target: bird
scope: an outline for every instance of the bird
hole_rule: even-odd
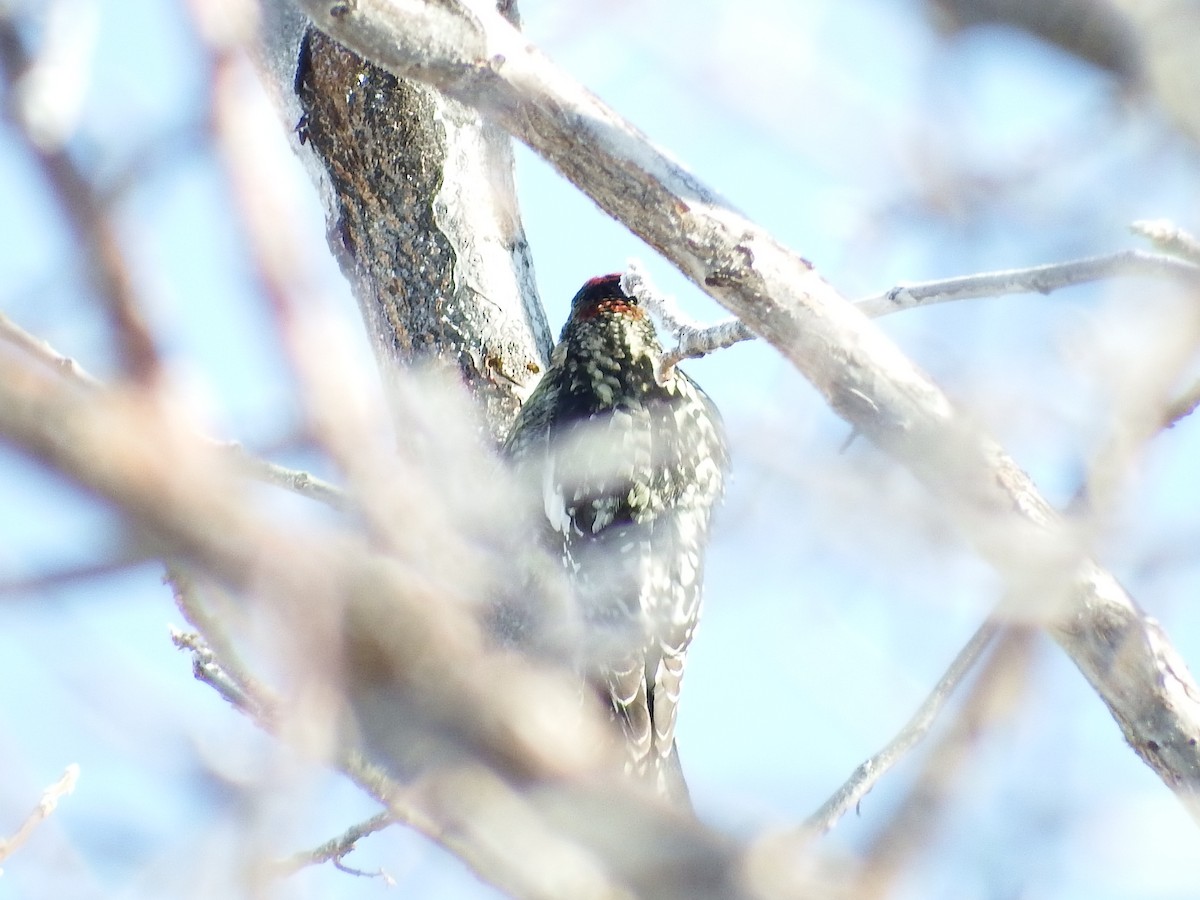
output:
[[[723,420],[714,403],[687,374],[664,362],[664,353],[648,310],[622,287],[620,274],[590,278],[577,293],[547,369],[516,417],[501,451],[526,489],[541,544],[562,562],[582,634],[579,661],[584,679],[606,704],[624,740],[624,770],[680,806],[691,808],[676,745],[676,721],[687,653],[700,618],[704,563],[714,509],[722,498],[730,462]]]

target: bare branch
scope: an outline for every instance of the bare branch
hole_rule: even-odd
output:
[[[392,773],[429,772],[410,787],[399,786],[346,748],[337,765],[384,800],[392,813],[455,852],[491,882],[521,897],[617,897],[657,890],[662,897],[696,897],[695,886],[719,896],[743,896],[737,846],[640,793],[621,776],[614,740],[597,710],[581,702],[574,678],[497,649],[484,640],[468,605],[447,585],[431,585],[412,562],[381,556],[342,532],[274,523],[240,497],[218,454],[158,406],[120,393],[72,391],[61,379],[0,352],[0,435],[114,504],[169,557],[178,557],[249,599],[273,621],[273,642],[295,644],[292,678],[319,676],[330,656],[368,752]],[[276,702],[229,670],[194,637],[179,639],[194,655],[196,674],[267,729],[312,718],[314,710],[283,696]],[[630,829],[673,847],[680,867],[664,874],[660,860],[631,852]]]
[[[1013,627],[1003,633],[953,727],[935,746],[923,765],[916,784],[881,832],[876,835],[865,856],[865,864],[849,896],[870,900],[886,897],[906,862],[928,844],[938,819],[937,813],[943,804],[956,777],[965,765],[985,729],[1012,713],[1026,685],[1033,633],[1029,628]]]
[[[854,306],[871,318],[942,303],[1022,293],[1048,294],[1071,286],[1117,277],[1162,277],[1200,286],[1200,269],[1187,254],[1189,235],[1177,229],[1167,232],[1160,229],[1155,232],[1160,240],[1174,242],[1161,248],[1177,254],[1173,256],[1129,250],[1096,257],[1024,268],[994,271],[917,283],[897,285],[884,293],[854,300]],[[627,288],[654,309],[679,344],[667,356],[667,362],[673,364],[683,359],[700,357],[757,336],[738,318],[706,327],[680,313],[672,297],[659,293],[635,261],[631,261]],[[1160,223],[1135,223],[1134,227],[1142,225],[1159,227]],[[1200,254],[1200,243],[1193,250]]]
[[[279,861],[276,865],[280,875],[288,875],[308,866],[321,864],[332,861],[349,874],[388,878],[382,869],[376,873],[365,873],[354,869],[346,868],[341,865],[343,858],[355,849],[358,841],[395,823],[393,816],[388,812],[381,812],[349,828],[340,835],[310,850],[297,853],[286,859]]]
[[[663,356],[662,368],[666,371],[684,359],[701,357],[716,351],[756,337],[741,321],[735,318],[708,326],[702,325],[685,314],[672,296],[661,293],[652,283],[637,259],[630,259],[626,273],[622,277],[622,289],[631,296],[635,296],[658,316],[665,328],[676,340],[677,346]]]
[[[191,653],[194,677],[213,688],[223,699],[236,709],[256,719],[267,720],[265,711],[269,706],[260,702],[259,698],[248,692],[239,681],[226,672],[203,637],[197,633],[186,633],[170,628],[171,641],[178,649]]]
[[[74,359],[60,354],[47,342],[22,329],[7,316],[0,312],[0,338],[30,354],[84,387],[95,389],[102,387],[102,383],[88,372]]]
[[[388,887],[395,887],[395,881],[385,870],[381,868],[373,872],[358,869],[345,865],[343,861],[339,858],[332,859],[332,864],[335,868],[344,873],[355,877],[374,878],[381,878]]]
[[[1166,220],[1140,220],[1132,223],[1130,229],[1133,233],[1148,238],[1158,250],[1181,258],[1191,263],[1200,264],[1200,238]]]
[[[893,768],[927,734],[956,688],[966,677],[992,641],[1000,627],[995,617],[989,617],[966,644],[906,725],[886,746],[859,766],[841,788],[813,813],[799,830],[797,837],[801,840],[829,831],[843,815],[858,804],[883,776]]]
[[[247,474],[260,480],[316,501],[336,510],[347,510],[351,508],[350,502],[342,490],[333,484],[306,471],[288,468],[251,454],[236,441],[222,444]]]
[[[313,626],[313,611],[344,616],[323,642],[341,641],[347,670],[362,680],[348,687],[372,693],[384,686],[411,703],[412,722],[425,722],[514,772],[549,774],[585,770],[600,764],[608,730],[582,715],[578,731],[559,728],[557,714],[570,719],[579,704],[573,688],[558,678],[499,653],[488,653],[466,601],[450,602],[410,567],[370,552],[361,540],[337,531],[280,526],[246,503],[215,449],[196,439],[187,427],[156,408],[122,395],[81,397],[60,382],[0,354],[0,434],[117,505],[164,555],[182,557],[232,588],[248,588],[301,634]],[[527,705],[523,697],[537,694],[541,702]]]
[[[297,0],[323,31],[398,75],[423,79],[453,98],[475,106],[531,146],[614,217],[618,218],[793,362],[844,419],[911,469],[944,503],[983,556],[999,569],[1017,595],[1038,597],[1049,630],[1101,695],[1133,748],[1200,819],[1200,689],[1161,629],[1138,608],[1113,577],[1093,561],[1016,463],[873,326],[815,272],[813,266],[740,214],[537,52],[498,15],[485,8],[453,2],[370,0],[331,5],[314,0]]]
[[[518,897],[552,900],[563,897],[629,898],[648,895],[684,898],[706,896],[743,897],[733,846],[704,831],[694,820],[678,820],[673,812],[626,793],[622,786],[585,787],[576,793],[554,789],[525,797],[486,769],[476,766],[450,766],[429,771],[412,787],[400,783],[349,747],[340,747],[333,765],[388,810],[314,851],[285,860],[276,874],[287,874],[324,857],[337,861],[367,829],[397,821],[410,827],[457,856],[485,880]],[[256,685],[242,685],[225,671],[200,636],[182,636],[177,644],[193,653],[195,675],[270,734],[283,738],[280,707],[270,694]],[[665,872],[656,852],[669,846],[678,871]],[[644,839],[652,851],[650,860],[637,853]],[[630,828],[645,836],[631,845]],[[618,883],[625,879],[635,886],[630,890]],[[353,874],[373,874],[338,866]]]
[[[338,487],[305,471],[287,468],[255,456],[235,442],[221,442],[213,440],[214,445],[224,448],[246,473],[265,482],[320,502],[335,509],[343,510],[349,507],[346,497]],[[82,387],[97,391],[105,386],[103,382],[93,376],[75,360],[61,354],[46,341],[27,332],[0,312],[0,339],[22,350]]]
[[[924,736],[952,691],[966,676],[999,629],[1001,623],[1011,617],[1006,602],[1000,602],[967,644],[911,721],[884,749],[861,765],[842,788],[810,818],[800,833],[817,833],[827,830],[854,804]],[[1148,440],[1154,434],[1171,427],[1200,403],[1200,383],[1186,394],[1169,404],[1161,415],[1148,414],[1141,417],[1150,424],[1145,433],[1128,434],[1129,427],[1122,428],[1122,441],[1110,440],[1109,445],[1097,453],[1098,467],[1112,472],[1123,471],[1123,467],[1111,464],[1112,457],[1132,454],[1134,439]],[[1095,491],[1090,479],[1083,483],[1066,509],[1078,519],[1085,510],[1093,512]],[[1149,399],[1139,398],[1137,407],[1155,409],[1156,396]],[[1173,367],[1168,363],[1164,380],[1169,380]]]
[[[536,898],[566,896],[619,897],[622,893],[613,889],[595,864],[575,859],[581,853],[556,835],[549,834],[523,802],[494,779],[476,772],[465,795],[460,795],[460,775],[447,771],[427,775],[422,791],[406,787],[366,760],[353,748],[342,747],[335,761],[336,767],[388,810],[372,819],[405,824],[460,858],[486,881],[509,888],[514,896]],[[202,638],[196,635],[180,635],[176,645],[192,653],[194,675],[277,739],[284,736],[280,726],[282,713],[276,699],[254,687],[246,688],[224,671]],[[511,806],[505,822],[474,823],[482,802],[478,788],[480,779]],[[582,893],[555,894],[544,887],[548,877],[552,883],[565,867],[572,870],[571,888],[584,889]],[[310,863],[291,858],[272,874],[287,875]],[[518,853],[508,846],[513,840],[525,845]],[[470,810],[465,817],[460,807]]]
[[[926,735],[952,693],[968,674],[997,633],[1005,616],[1004,604],[995,608],[961,651],[910,721],[885,747],[858,767],[845,784],[810,817],[798,832],[798,839],[828,831],[852,806],[856,806],[878,781],[889,771]],[[1161,424],[1162,429],[1169,428],[1200,405],[1200,382],[1172,403],[1163,414]],[[1079,511],[1090,495],[1085,483],[1070,504],[1070,510]]]
[[[39,803],[20,825],[11,837],[0,840],[0,863],[8,858],[26,842],[38,826],[52,814],[61,798],[72,793],[79,778],[80,770],[78,764],[70,764],[66,769],[62,777],[56,782],[45,789]]]
[[[62,147],[53,142],[40,141],[34,136],[39,127],[27,116],[16,120],[16,131],[24,140],[25,148],[36,163],[63,213],[74,238],[84,250],[92,276],[88,283],[97,289],[118,344],[119,358],[127,376],[148,386],[158,377],[160,366],[153,338],[143,318],[140,302],[115,227],[101,199],[85,175]],[[20,85],[31,70],[32,63],[13,16],[0,8],[0,70],[10,86]],[[55,103],[58,97],[42,95],[41,100]]]
[[[1022,293],[1048,293],[1068,287],[1115,277],[1145,276],[1166,277],[1194,285],[1200,284],[1200,267],[1174,257],[1137,250],[1127,250],[1107,255],[1026,268],[988,272],[954,278],[896,286],[882,294],[857,300],[854,305],[871,317],[947,302]]]

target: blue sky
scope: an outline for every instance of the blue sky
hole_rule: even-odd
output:
[[[993,29],[946,41],[907,2],[581,3],[524,2],[525,31],[551,56],[734,203],[802,253],[850,297],[898,283],[1044,262],[1135,245],[1125,228],[1135,218],[1168,217],[1195,229],[1200,176],[1194,153],[1153,112],[1120,97],[1111,79],[1030,39]],[[679,735],[699,811],[716,826],[744,836],[804,818],[903,723],[998,596],[999,586],[917,484],[863,441],[839,454],[848,429],[769,347],[745,344],[689,366],[729,420],[736,470],[711,553],[706,617],[691,655]],[[169,646],[167,624],[178,620],[157,566],[149,563],[100,580],[0,598],[0,830],[6,834],[68,762],[81,764],[80,786],[4,871],[6,896],[140,897],[217,895],[239,856],[228,825],[247,821],[276,854],[316,844],[374,810],[349,787],[278,750],[191,678],[189,662]],[[129,0],[104,7],[77,155],[102,178],[113,178],[157,140],[166,148],[118,206],[123,233],[144,271],[151,321],[186,397],[215,434],[271,449],[296,428],[296,403],[230,219],[229,201],[211,152],[182,140],[204,117],[202,59],[175,5]],[[1173,797],[1125,745],[1106,710],[1061,651],[1040,638],[1024,701],[1010,719],[983,737],[931,846],[905,881],[900,897],[1178,898],[1200,895],[1195,828]],[[1150,282],[1121,281],[1052,295],[976,301],[890,317],[880,325],[997,435],[1057,503],[1074,493],[1119,398],[1119,386],[1149,362],[1178,309]],[[1200,659],[1194,423],[1185,422],[1149,446],[1099,533],[1096,550],[1195,665]],[[0,133],[0,307],[99,375],[112,368],[99,318],[80,297],[69,245],[32,169],[7,133]],[[518,148],[518,185],[542,294],[556,334],[578,284],[635,256],[698,318],[720,316],[716,306],[525,149]],[[11,581],[102,558],[123,542],[113,517],[12,452],[0,447],[0,578]],[[427,844],[395,828],[368,841],[351,864],[386,867],[410,896],[485,897],[493,894]],[[826,839],[833,850],[861,849],[903,797],[920,759],[905,763]],[[383,885],[323,870],[297,875],[283,891],[290,896],[384,897]],[[357,311],[328,264],[329,282],[353,334]],[[320,235],[322,210],[311,195],[312,230]],[[314,460],[282,452],[281,462],[312,466]]]

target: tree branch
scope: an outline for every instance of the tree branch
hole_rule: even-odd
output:
[[[104,385],[88,372],[74,359],[60,354],[46,341],[33,335],[21,328],[7,316],[0,311],[0,338],[24,351],[60,372],[66,377],[87,388],[98,389]]]
[[[799,829],[796,838],[801,841],[830,830],[845,813],[856,806],[877,783],[888,772],[918,743],[925,737],[955,690],[981,657],[1000,629],[999,619],[993,615],[982,624],[960,652],[906,725],[886,746],[861,764],[850,777]]]
[[[367,753],[387,769],[369,765],[357,750],[342,746],[337,764],[358,784],[384,800],[392,814],[443,844],[492,883],[521,897],[745,896],[739,846],[642,794],[621,775],[615,743],[599,711],[581,701],[574,678],[496,648],[483,638],[469,602],[449,584],[431,584],[416,561],[381,556],[342,531],[274,522],[242,497],[216,449],[198,440],[174,415],[136,394],[84,391],[13,353],[0,353],[0,435],[118,507],[161,555],[179,559],[233,590],[271,621],[272,646],[291,664],[291,680],[319,679],[325,697],[333,687],[343,694]],[[194,657],[196,675],[271,732],[304,715],[307,735],[322,724],[316,710],[283,696],[276,700],[223,665],[198,638],[181,638]],[[431,541],[447,540],[427,518],[417,527]],[[394,474],[400,482],[428,477],[421,473]],[[409,787],[392,780],[425,772]],[[672,862],[665,871],[659,849],[666,847]],[[476,498],[496,488],[477,484]],[[463,583],[472,584],[476,574],[462,571]],[[180,608],[196,604],[184,595]]]
[[[482,637],[466,606],[435,593],[410,567],[368,551],[361,540],[331,529],[284,527],[246,504],[220,453],[196,438],[187,426],[155,407],[122,394],[82,393],[0,353],[0,435],[114,504],[141,530],[151,550],[184,559],[233,589],[247,589],[296,630],[292,639],[304,641],[315,611],[340,617],[333,632],[320,635],[320,643],[338,642],[354,691],[388,690],[412,703],[412,721],[435,726],[506,771],[541,777],[594,767],[607,730],[584,717],[578,734],[550,727],[549,710],[567,715],[579,705],[572,687],[546,672],[539,672],[501,654],[484,652]],[[542,710],[520,699],[534,694],[542,698]]]
[[[52,814],[61,798],[72,793],[79,778],[80,770],[78,764],[70,764],[66,769],[62,777],[56,782],[45,789],[38,804],[9,838],[0,840],[0,862],[4,861],[23,845],[42,822]]]
[[[622,786],[585,786],[576,792],[551,790],[521,795],[484,767],[452,764],[427,771],[414,786],[403,785],[348,746],[340,746],[334,766],[388,810],[316,850],[284,861],[278,874],[284,875],[322,858],[338,859],[374,823],[398,822],[411,827],[462,860],[484,880],[517,897],[546,900],[569,897],[627,899],[636,896],[671,898],[746,898],[735,846],[712,835],[695,822],[626,792]],[[176,644],[192,653],[194,674],[268,733],[283,739],[282,712],[276,700],[259,686],[240,684],[238,678],[225,671],[202,637],[186,636]]]
[[[359,0],[352,4],[297,0],[323,31],[398,75],[423,79],[454,99],[474,106],[532,147],[611,215],[618,218],[793,362],[844,419],[907,466],[941,500],[984,557],[1004,575],[1017,595],[1038,597],[1049,630],[1103,698],[1133,748],[1200,819],[1200,689],[1158,625],[1146,617],[1110,574],[1098,567],[1012,459],[855,309],[816,273],[812,265],[737,212],[546,59],[493,11],[460,3],[413,0]]]
[[[477,402],[492,439],[500,441],[548,359],[551,340],[534,281],[532,264],[515,195],[511,138],[472,110],[418,81],[399,79],[311,28],[292,51],[288,83],[302,112],[298,127],[301,157],[310,162],[327,202],[329,243],[356,296],[386,384],[398,367],[435,362],[452,366]]]
[[[1019,269],[995,271],[927,282],[899,285],[881,294],[857,300],[854,305],[871,317],[947,302],[1022,293],[1047,294],[1060,289],[1109,278],[1139,276],[1167,277],[1194,286],[1200,285],[1200,267],[1174,257],[1137,250],[1125,250],[1113,254]]]
[[[308,851],[299,852],[277,863],[276,867],[280,875],[288,875],[308,866],[321,864],[332,861],[338,863],[356,847],[358,841],[395,823],[394,819],[390,812],[381,812],[349,828],[340,835]],[[373,875],[386,877],[382,871],[378,873],[357,873],[357,870],[345,870],[352,873]]]
[[[1200,239],[1167,220],[1140,220],[1132,223],[1130,229],[1132,233],[1145,237],[1161,252],[1173,255],[1193,264],[1200,264]]]
[[[948,302],[1023,293],[1047,294],[1072,286],[1110,278],[1139,276],[1167,278],[1200,287],[1200,267],[1194,264],[1198,259],[1185,258],[1188,252],[1200,253],[1200,242],[1191,247],[1187,233],[1177,229],[1169,230],[1161,223],[1133,223],[1156,229],[1145,233],[1159,244],[1184,259],[1137,250],[1128,250],[1102,256],[1024,268],[995,271],[896,286],[880,294],[854,300],[853,305],[871,318]],[[737,319],[706,326],[681,316],[673,299],[657,291],[636,261],[631,261],[625,288],[648,304],[662,319],[667,330],[676,338],[677,346],[666,354],[663,365],[671,366],[684,359],[701,357],[755,337],[754,331]]]
[[[37,110],[25,109],[23,119],[14,105],[16,131],[41,172],[61,210],[74,239],[84,252],[84,258],[92,276],[89,283],[97,290],[118,345],[118,359],[128,377],[148,385],[159,375],[160,365],[152,336],[143,318],[139,299],[119,241],[116,228],[96,191],[59,141],[37,140],[37,130],[29,119]],[[13,13],[0,8],[0,69],[12,92],[16,92],[34,71],[31,57],[24,44]],[[55,97],[41,96],[42,103],[54,103]]]
[[[885,826],[872,840],[854,887],[847,895],[867,900],[886,897],[906,862],[920,850],[929,846],[929,840],[938,820],[937,812],[944,803],[952,784],[966,764],[985,729],[1012,713],[1022,692],[1027,688],[1032,629],[1018,626],[1005,629],[951,728],[935,745],[922,766],[916,782]]]
[[[334,509],[343,510],[350,508],[347,499],[338,487],[305,471],[287,468],[253,455],[237,442],[225,442],[209,439],[216,446],[224,449],[239,468],[252,477],[324,504]],[[24,330],[4,314],[0,312],[0,340],[20,349],[78,385],[91,390],[102,390],[105,385],[72,358],[62,355],[49,343]]]

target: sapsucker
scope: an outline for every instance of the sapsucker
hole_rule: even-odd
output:
[[[675,368],[660,371],[663,352],[646,309],[622,290],[618,274],[591,279],[578,292],[547,371],[519,413],[503,447],[525,486],[537,496],[544,541],[565,565],[583,632],[583,667],[588,680],[608,702],[626,740],[628,771],[651,781],[663,793],[686,804],[687,796],[675,746],[675,724],[686,653],[699,619],[704,558],[713,508],[722,495],[728,457],[722,421],[713,403],[691,378]]]

